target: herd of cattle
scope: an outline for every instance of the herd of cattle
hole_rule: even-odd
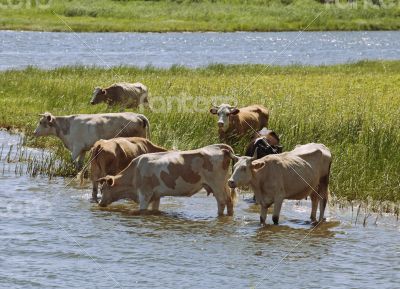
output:
[[[322,144],[312,143],[297,146],[291,151],[283,152],[278,135],[274,132],[267,129],[269,116],[268,110],[260,104],[239,108],[225,104],[211,106],[210,113],[218,116],[218,133],[222,144],[213,144],[198,149],[185,151],[170,150],[153,144],[150,140],[150,122],[144,115],[130,112],[55,116],[47,112],[42,114],[34,136],[58,136],[69,151],[78,169],[82,169],[86,151],[90,151],[89,167],[84,167],[80,175],[83,176],[86,169],[90,169],[90,175],[93,187],[92,200],[98,202],[98,186],[101,192],[100,206],[106,206],[121,199],[131,199],[138,203],[141,211],[147,210],[151,202],[151,210],[158,210],[161,196],[191,196],[203,189],[209,194],[213,194],[216,199],[218,207],[218,215],[223,215],[226,207],[228,215],[233,215],[237,187],[248,186],[253,190],[256,201],[260,204],[260,223],[265,224],[268,207],[274,204],[272,220],[277,225],[283,199],[292,199],[299,200],[310,196],[312,204],[311,221],[317,222],[316,214],[318,205],[320,212],[318,221],[322,221],[328,198],[328,186],[331,161],[331,154],[328,148]],[[150,108],[147,87],[140,83],[118,83],[104,89],[95,87],[90,104],[105,102],[110,105],[119,104],[131,108],[135,108],[142,104]],[[251,137],[244,156],[237,156],[229,144],[232,137],[240,138]]]

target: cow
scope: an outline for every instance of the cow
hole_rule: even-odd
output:
[[[267,155],[272,154],[282,153],[282,147],[280,144],[280,139],[278,135],[274,131],[263,128],[262,130],[258,131],[256,135],[248,145],[244,155],[251,157],[255,155],[256,159],[259,159]],[[253,195],[253,201],[256,201],[255,195]]]
[[[245,152],[244,156],[253,156],[257,150],[256,158],[258,159],[270,154],[276,154],[282,152],[282,147],[280,144],[280,139],[278,135],[274,131],[264,128],[257,133],[257,134],[248,145]]]
[[[152,210],[159,210],[160,198],[166,196],[184,196],[189,197],[204,189],[210,194],[212,193],[217,200],[219,216],[223,215],[225,206],[227,206],[227,215],[233,215],[233,205],[235,198],[235,191],[228,188],[227,184],[230,159],[229,153],[233,153],[233,149],[229,146],[225,144],[216,144],[197,149],[186,151],[174,151],[148,154],[144,154],[136,158],[119,174],[115,176],[107,176],[98,180],[101,185],[100,188],[102,195],[99,205],[104,207],[115,201],[126,198],[131,199],[139,203],[140,212],[146,212],[151,201],[152,203]]]
[[[141,83],[130,83],[122,82],[120,83],[116,83],[106,88],[96,87],[93,92],[90,102],[93,105],[104,102],[111,106],[118,104],[128,108],[136,108],[141,105],[148,107],[149,104],[148,99],[148,88]]]
[[[253,105],[245,107],[239,109],[235,106],[231,106],[228,104],[222,104],[218,106],[214,105],[210,110],[210,114],[216,114],[218,117],[218,129],[219,137],[221,142],[229,142],[233,138],[242,136],[250,133],[253,134],[257,131],[268,125],[269,114],[268,110],[264,107],[260,105]]]
[[[126,138],[120,137],[107,140],[101,139],[94,144],[92,148],[89,160],[90,162],[90,175],[93,187],[92,196],[92,201],[97,202],[98,186],[97,180],[108,175],[116,175],[128,166],[131,161],[138,156],[146,153],[163,152],[167,151],[167,149],[156,145],[144,138],[138,137],[134,137]],[[83,177],[83,171],[79,174]]]
[[[61,139],[66,148],[71,152],[72,159],[75,163],[78,170],[82,167],[86,151],[90,150],[96,141],[103,139],[110,139],[116,137],[130,137],[135,136],[148,138],[150,135],[150,124],[147,118],[143,115],[129,112],[117,113],[91,114],[83,114],[63,116],[55,116],[48,112],[42,114],[38,125],[34,132],[34,137],[54,135]]]
[[[316,224],[316,214],[318,203],[320,211],[319,222],[323,221],[329,193],[328,188],[330,169],[332,159],[331,154],[328,148],[322,144],[312,143],[297,146],[292,151],[276,154],[269,155],[257,160],[255,156],[251,157],[244,156],[240,157],[230,154],[231,158],[236,161],[232,174],[228,182],[228,187],[233,188],[245,185],[250,185],[256,196],[257,202],[261,205],[260,218],[261,224],[265,224],[267,211],[270,206],[274,203],[274,208],[272,220],[274,224],[278,224],[281,207],[284,199],[290,199],[299,200],[311,195],[312,207],[310,218],[312,222]]]

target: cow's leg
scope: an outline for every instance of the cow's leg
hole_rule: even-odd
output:
[[[278,225],[279,219],[279,217],[283,201],[283,199],[279,198],[274,201],[274,209],[272,219],[274,224],[277,225]]]
[[[264,202],[260,203],[261,207],[260,212],[260,221],[261,225],[265,225],[266,224],[267,212],[269,208],[273,203],[272,201],[269,201],[265,203]]]
[[[218,190],[220,191],[213,190],[214,195],[217,201],[218,209],[218,216],[223,216],[226,204],[226,200],[224,190]]]
[[[92,181],[92,197],[91,201],[94,202],[96,202],[97,204],[98,198],[97,200],[98,190],[98,185],[97,181]]]
[[[320,201],[319,205],[320,213],[319,218],[319,222],[325,221],[324,220],[324,214],[326,207],[328,199],[328,188],[329,176],[324,176],[326,177],[321,178],[318,189],[318,192],[322,198]]]
[[[235,189],[230,188],[226,185],[224,189],[226,196],[227,216],[233,216],[233,211],[234,203],[236,198],[236,194]]]
[[[320,197],[314,192],[312,192],[310,198],[311,196],[311,206],[312,208],[310,218],[312,223],[316,221],[316,215],[318,204],[320,200]]]
[[[139,200],[139,204],[140,212],[143,213],[147,212],[147,210],[151,200],[152,194],[145,192],[138,191]]]
[[[153,198],[152,202],[151,206],[152,204],[152,210],[155,211],[159,211],[160,199],[161,198]]]
[[[79,148],[74,148],[71,154],[72,160],[74,161],[76,169],[79,171],[80,171],[83,165],[83,163],[85,155],[85,151]]]

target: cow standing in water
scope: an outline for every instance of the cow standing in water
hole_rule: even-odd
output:
[[[71,153],[72,160],[76,162],[77,170],[82,167],[86,151],[89,151],[96,141],[103,139],[109,139],[117,137],[131,137],[135,136],[147,138],[150,136],[150,124],[147,118],[143,115],[129,112],[119,113],[89,114],[83,114],[63,116],[55,116],[47,112],[42,114],[38,125],[34,132],[35,137],[44,136],[57,136]]]
[[[241,108],[240,109],[235,106],[231,106],[227,104],[222,104],[218,106],[213,105],[209,112],[218,116],[218,131],[220,140],[227,143],[233,138],[243,136],[248,134],[253,135],[257,131],[268,125],[269,114],[268,110],[264,107],[260,105],[253,105]]]
[[[168,150],[156,145],[144,138],[138,137],[125,138],[119,137],[121,138],[115,138],[108,140],[100,140],[96,142],[91,150],[90,163],[90,174],[93,187],[92,196],[92,200],[97,202],[98,186],[97,180],[108,175],[116,175],[126,168],[133,159],[141,155],[147,153],[164,152]],[[83,171],[79,174],[83,177]]]
[[[244,155],[250,157],[255,156],[256,159],[259,159],[267,155],[271,154],[275,154],[282,153],[282,147],[280,144],[280,139],[278,135],[274,131],[264,128],[260,130],[250,143],[249,143],[247,147]],[[253,200],[256,201],[255,195],[253,195]]]
[[[227,207],[227,215],[233,215],[233,202],[235,198],[235,194],[234,190],[230,190],[227,185],[230,160],[229,154],[233,154],[233,150],[230,146],[223,144],[214,144],[199,149],[187,151],[174,151],[148,154],[144,154],[134,159],[127,168],[115,176],[107,176],[100,179],[102,197],[99,206],[106,206],[120,199],[132,199],[138,203],[142,212],[147,210],[150,203],[152,203],[152,210],[159,210],[160,198],[166,196],[181,196],[189,197],[204,189],[210,194],[212,193],[217,200],[218,208],[218,215],[223,215],[225,207]]]
[[[257,202],[261,205],[260,218],[260,223],[265,224],[267,211],[270,206],[274,203],[273,220],[274,224],[278,224],[281,207],[284,199],[289,199],[300,200],[310,195],[312,203],[311,221],[316,223],[316,213],[318,205],[320,210],[319,221],[323,221],[324,217],[324,213],[328,199],[328,188],[330,169],[332,159],[331,154],[328,148],[322,144],[312,143],[298,146],[293,150],[285,153],[269,155],[257,160],[255,157],[240,157],[230,154],[231,158],[237,161],[234,167],[232,175],[228,181],[229,187],[234,188],[245,185],[250,185],[255,194]]]

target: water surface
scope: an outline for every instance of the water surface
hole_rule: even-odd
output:
[[[0,70],[15,68],[21,69],[29,65],[37,66],[43,68],[51,68],[75,64],[106,67],[122,65],[169,67],[175,64],[196,67],[207,65],[213,63],[236,64],[250,63],[279,65],[300,64],[313,65],[345,63],[368,59],[372,60],[383,59],[399,59],[400,51],[400,31],[358,32],[258,32],[214,33],[80,33],[0,31]]]
[[[0,164],[1,173],[0,208],[0,283],[3,288],[236,288],[332,288],[397,288],[400,275],[400,242],[399,223],[392,217],[380,217],[374,226],[375,216],[369,218],[367,226],[355,225],[350,210],[340,210],[334,207],[329,208],[327,222],[314,230],[307,221],[309,214],[309,202],[303,201],[299,204],[292,202],[285,202],[279,226],[271,225],[271,214],[268,219],[269,225],[262,229],[258,223],[258,208],[244,199],[251,195],[240,196],[234,217],[216,218],[217,207],[214,199],[201,193],[190,198],[164,198],[161,202],[161,216],[138,216],[133,213],[138,208],[135,204],[127,202],[118,203],[102,211],[95,205],[89,203],[90,187],[80,188],[69,179],[57,178],[50,180],[40,177],[16,176],[14,172],[15,163],[4,163],[4,155],[10,145],[19,143],[19,138],[0,131],[0,146],[4,146],[2,160]]]

